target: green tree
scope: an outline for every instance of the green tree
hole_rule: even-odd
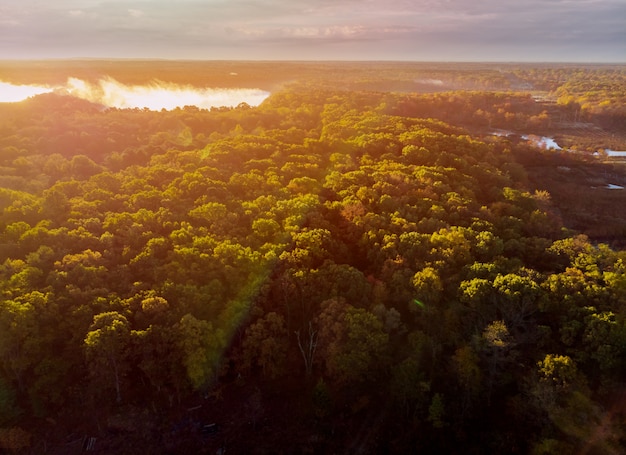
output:
[[[498,306],[501,316],[510,328],[526,327],[530,316],[536,312],[539,306],[539,301],[543,296],[543,292],[537,283],[531,277],[514,274],[509,274],[505,275],[498,275],[494,280],[493,285],[498,294]]]
[[[210,321],[196,319],[192,314],[185,314],[177,325],[177,343],[183,354],[183,363],[187,371],[187,375],[194,389],[206,392],[210,384],[217,379],[221,361],[226,342],[224,333],[220,329],[215,329]]]
[[[407,352],[405,358],[400,362],[396,362],[392,367],[392,375],[390,383],[390,393],[398,403],[406,411],[407,416],[414,417],[421,411],[425,410],[428,403],[428,396],[431,385],[429,375],[433,371],[431,354],[433,350],[433,340],[427,335],[419,330],[408,334],[406,348]]]
[[[21,412],[17,405],[16,398],[16,392],[7,381],[0,377],[0,425],[5,426],[10,424],[18,417]]]
[[[496,320],[486,326],[478,343],[487,366],[487,402],[490,403],[492,393],[493,389],[501,375],[505,364],[511,362],[513,355],[512,349],[514,345],[507,326],[505,322],[501,320]]]
[[[185,368],[183,364],[183,354],[176,343],[178,334],[174,327],[155,324],[144,330],[131,332],[133,344],[133,357],[139,370],[143,373],[157,394],[170,392],[168,397],[171,405],[174,392],[180,399],[180,394],[186,387]]]
[[[95,316],[84,341],[87,364],[92,377],[97,382],[101,381],[105,384],[112,382],[117,402],[122,402],[121,387],[123,377],[129,370],[128,360],[131,337],[130,325],[126,317],[117,312],[105,312]]]
[[[443,395],[437,392],[433,397],[430,405],[428,411],[428,421],[432,424],[434,428],[439,429],[443,428],[446,425],[445,420],[445,407],[443,397]]]
[[[319,317],[320,332],[319,339],[327,373],[336,383],[345,384],[357,383],[375,379],[376,373],[383,370],[387,362],[389,335],[385,332],[382,322],[372,313],[362,308],[356,308],[341,301],[332,300],[325,303],[324,310]]]
[[[288,346],[288,337],[284,318],[280,315],[274,312],[270,312],[246,329],[242,344],[242,362],[245,369],[248,369],[255,365],[261,368],[263,375],[272,378],[276,377],[283,372]]]
[[[471,346],[462,346],[456,350],[452,358],[452,367],[457,379],[459,385],[461,389],[462,399],[461,408],[465,413],[470,406],[474,404],[481,390],[482,374],[479,362],[480,358]]]
[[[431,267],[427,267],[422,270],[415,273],[413,277],[412,282],[416,292],[416,298],[425,305],[431,305],[435,306],[440,302],[443,291],[443,284],[437,270]],[[414,308],[413,302],[411,302],[410,307]]]

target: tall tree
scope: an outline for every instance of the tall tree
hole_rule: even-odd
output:
[[[119,404],[122,400],[121,387],[122,379],[129,369],[128,360],[131,337],[130,324],[126,317],[117,312],[105,312],[95,316],[84,341],[87,363],[93,379],[98,383],[102,380],[105,384],[112,382],[116,399]]]
[[[217,379],[222,356],[226,343],[225,336],[222,330],[214,329],[212,322],[196,319],[192,314],[186,314],[177,325],[178,337],[178,344],[184,356],[183,363],[186,368],[189,379],[194,389],[206,392],[210,384]]]

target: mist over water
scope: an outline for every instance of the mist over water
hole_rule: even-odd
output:
[[[157,81],[144,85],[129,85],[123,84],[109,77],[104,77],[94,83],[75,78],[69,78],[66,84],[53,86],[16,85],[0,82],[0,102],[17,102],[39,94],[54,92],[73,96],[110,107],[121,108],[147,108],[151,110],[174,109],[178,107],[193,106],[204,109],[215,107],[234,107],[242,103],[252,106],[257,106],[268,97],[271,93],[255,88],[200,88]]]
[[[29,85],[15,85],[0,81],[0,102],[18,102],[36,95],[52,92],[54,89],[48,87]]]

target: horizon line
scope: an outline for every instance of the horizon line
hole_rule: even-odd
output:
[[[75,61],[115,61],[130,62],[135,61],[140,62],[189,62],[193,63],[208,62],[266,63],[273,63],[277,62],[284,63],[410,63],[439,64],[529,64],[554,65],[611,65],[626,66],[626,60],[622,61],[582,61],[524,60],[436,60],[398,59],[373,59],[369,60],[355,59],[260,59],[242,59],[238,58],[228,59],[180,58],[154,57],[90,57],[78,56],[75,57],[4,58],[0,56],[0,62],[52,62]]]

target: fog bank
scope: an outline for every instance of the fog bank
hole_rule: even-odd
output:
[[[110,107],[121,108],[147,108],[153,110],[170,110],[178,107],[193,106],[204,109],[215,107],[234,107],[242,103],[246,103],[251,106],[257,106],[271,94],[258,88],[199,88],[187,85],[179,85],[156,80],[146,85],[129,85],[123,84],[109,77],[99,79],[96,83],[70,77],[65,85],[55,86],[15,85],[0,81],[0,102],[17,102],[39,94],[54,92],[73,96]]]

